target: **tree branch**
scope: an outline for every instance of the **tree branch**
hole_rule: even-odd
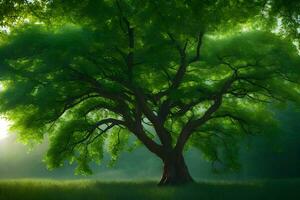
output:
[[[200,49],[202,44],[202,40],[204,33],[200,32],[198,36],[198,40],[196,48],[195,57],[188,61],[187,56],[185,52],[187,45],[188,41],[187,40],[183,48],[181,48],[180,44],[176,41],[172,34],[168,33],[169,36],[171,40],[176,47],[179,53],[180,57],[180,65],[177,71],[175,76],[172,81],[171,86],[165,91],[159,94],[159,95],[163,96],[166,95],[168,96],[166,100],[161,104],[158,115],[159,115],[160,119],[164,122],[169,114],[172,107],[172,101],[168,95],[170,92],[176,90],[180,85],[186,73],[187,68],[189,64],[198,60],[199,60],[200,56]]]
[[[202,125],[207,121],[209,120],[212,114],[216,112],[221,105],[223,96],[231,86],[234,81],[238,79],[237,78],[234,73],[225,83],[219,92],[215,95],[213,99],[213,103],[206,111],[203,115],[203,116],[197,119],[190,119],[182,129],[177,141],[175,148],[176,152],[177,151],[181,153],[188,139],[191,135],[195,129]]]
[[[198,35],[198,40],[196,48],[196,52],[195,57],[190,60],[189,63],[195,62],[199,60],[200,58],[200,51],[202,44],[204,33],[205,32],[200,32]]]

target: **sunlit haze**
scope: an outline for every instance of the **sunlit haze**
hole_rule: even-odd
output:
[[[5,119],[1,119],[0,117],[0,140],[8,136],[8,123]]]

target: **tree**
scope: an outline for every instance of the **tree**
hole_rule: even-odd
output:
[[[248,135],[273,133],[278,131],[276,118],[269,105],[283,105],[290,101],[299,102],[300,59],[296,48],[292,43],[291,37],[272,33],[269,24],[277,22],[263,16],[266,1],[240,1],[236,0],[220,1],[178,1],[120,1],[63,1],[32,1],[34,2],[20,1],[7,9],[3,18],[4,24],[11,32],[2,35],[0,54],[0,71],[3,88],[0,98],[0,112],[14,122],[13,128],[23,140],[29,142],[42,140],[45,136],[49,137],[50,145],[46,160],[50,168],[62,166],[66,160],[78,163],[78,173],[90,173],[89,163],[93,161],[100,162],[103,157],[103,151],[109,151],[113,161],[117,159],[119,152],[136,146],[135,138],[150,151],[161,159],[165,167],[160,183],[161,185],[188,183],[193,181],[184,160],[183,151],[191,147],[198,148],[219,169],[238,169],[237,154],[239,138]]]

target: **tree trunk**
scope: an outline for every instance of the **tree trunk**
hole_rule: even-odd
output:
[[[160,183],[159,181],[159,185],[178,185],[190,183],[194,182],[194,181],[191,176],[185,163],[184,158],[182,154],[178,155],[170,154],[170,155],[166,157],[163,161],[164,165],[163,173]]]

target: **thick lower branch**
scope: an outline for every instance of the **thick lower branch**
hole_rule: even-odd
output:
[[[160,140],[164,147],[171,148],[172,140],[171,136],[164,127],[163,125],[163,121],[157,116],[153,113],[153,112],[148,106],[146,101],[145,96],[142,92],[137,89],[136,89],[135,93],[138,101],[138,103],[146,117],[148,118],[153,125],[154,128]]]
[[[135,128],[133,131],[133,132],[138,139],[145,145],[147,149],[156,155],[161,158],[163,157],[163,147],[158,144],[150,138],[148,137],[144,131],[145,130],[138,129],[140,128]]]

